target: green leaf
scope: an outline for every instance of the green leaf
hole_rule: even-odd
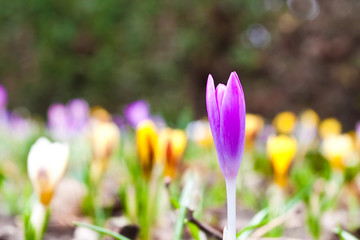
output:
[[[107,235],[119,240],[130,240],[130,239],[117,233],[101,227],[89,224],[77,222],[72,223],[76,226],[84,227],[90,229],[99,233]]]
[[[248,238],[246,237],[249,237],[256,227],[257,228],[261,223],[268,222],[265,220],[268,215],[268,208],[265,208],[256,214],[252,219],[247,227],[246,227],[238,233],[237,234],[237,240],[243,240]]]
[[[171,196],[170,201],[172,205],[175,209],[179,209],[181,205],[180,204],[177,199],[176,199],[172,197]]]
[[[338,227],[333,230],[334,233],[338,234],[341,240],[360,240],[348,232],[342,229],[341,227]]]
[[[181,240],[184,224],[187,211],[187,208],[190,201],[192,190],[194,185],[194,181],[192,177],[190,177],[190,178],[187,182],[182,192],[181,197],[180,203],[180,207],[178,211],[178,214],[175,225],[175,229],[174,240]]]
[[[191,236],[194,238],[192,239],[199,240],[200,240],[200,231],[198,227],[194,224],[190,222],[188,222],[186,223],[188,228],[189,228]]]
[[[270,221],[267,220],[262,220],[264,221],[259,222],[261,223],[250,225],[244,228],[240,231],[237,233],[237,237],[238,237],[244,233],[245,232],[251,230],[253,230],[266,224]]]

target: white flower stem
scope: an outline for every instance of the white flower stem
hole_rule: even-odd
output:
[[[236,178],[231,178],[229,179],[225,179],[226,183],[227,201],[227,213],[228,223],[227,232],[227,236],[226,240],[236,240]]]

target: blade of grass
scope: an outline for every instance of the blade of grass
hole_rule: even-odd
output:
[[[72,223],[76,226],[84,227],[90,229],[99,233],[107,235],[116,238],[114,239],[123,240],[130,240],[130,239],[117,233],[101,227],[89,224],[78,222],[77,222]]]
[[[178,211],[178,214],[175,225],[175,229],[174,240],[181,240],[183,229],[187,211],[187,208],[189,204],[194,184],[194,180],[193,177],[190,177],[185,186],[182,192],[181,197],[180,203],[180,207]]]
[[[341,227],[338,227],[333,230],[334,233],[338,234],[341,240],[360,240],[348,232],[342,229]]]
[[[237,234],[237,240],[244,240],[248,238],[252,233],[261,223],[265,224],[269,221],[265,219],[268,215],[268,209],[266,208],[256,214],[252,219],[247,227],[246,227]]]

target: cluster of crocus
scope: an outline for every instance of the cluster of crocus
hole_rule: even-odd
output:
[[[69,148],[67,144],[57,143],[58,142],[52,143],[47,139],[42,137],[36,141],[34,145],[31,148],[28,157],[28,173],[29,177],[37,196],[37,202],[35,203],[31,212],[30,221],[25,223],[26,233],[32,232],[32,234],[28,235],[26,234],[25,237],[28,240],[33,239],[38,240],[42,239],[43,233],[46,226],[46,216],[52,198],[57,185],[64,173],[69,159]],[[29,232],[29,228],[34,230]]]
[[[267,131],[272,134],[264,133],[272,126],[266,125],[258,136],[261,138],[265,135],[267,153],[272,165],[274,172],[274,178],[276,183],[283,187],[286,185],[286,177],[292,162],[296,154],[299,159],[303,158],[307,152],[311,149],[315,150],[320,145],[320,149],[324,157],[328,159],[333,169],[339,169],[343,170],[349,165],[354,165],[358,157],[354,154],[358,141],[356,136],[360,135],[352,132],[342,134],[342,125],[336,118],[327,118],[320,122],[320,118],[315,111],[308,109],[301,113],[298,118],[294,113],[288,111],[282,112],[276,115],[272,122],[273,128],[277,131]],[[247,118],[247,124],[255,125],[255,117]],[[248,129],[249,135],[252,131]],[[360,125],[357,127],[360,129]]]
[[[138,124],[136,132],[136,142],[138,155],[143,172],[146,179],[151,178],[152,170],[156,163],[163,165],[164,169],[164,176],[170,180],[171,180],[175,177],[179,162],[183,156],[186,146],[187,139],[184,131],[176,129],[167,128],[163,129],[159,132],[154,123],[150,120],[145,120]]]
[[[61,141],[68,140],[81,134],[85,131],[88,123],[88,117],[89,107],[86,101],[82,99],[73,99],[66,105],[59,103],[55,103],[50,106],[48,110],[48,128],[52,137],[56,139]]]
[[[226,183],[227,201],[228,226],[224,231],[224,238],[228,240],[236,240],[236,179],[239,169],[244,148],[245,138],[245,116],[246,114],[244,94],[238,77],[236,73],[232,72],[226,85],[220,84],[215,89],[213,77],[210,74],[208,78],[206,92],[206,103],[208,116],[213,137],[219,161],[220,168],[225,178]]]
[[[141,225],[142,229],[140,235],[140,239],[150,239],[151,231],[151,227],[157,222],[157,218],[163,210],[164,199],[162,194],[165,186],[169,186],[176,176],[180,162],[183,156],[186,146],[187,139],[184,131],[167,127],[163,128],[150,119],[145,119],[137,124],[136,131],[136,149],[139,161],[135,166],[133,161],[128,162],[131,184],[126,188],[126,192],[124,197],[125,201],[125,210],[130,218]]]

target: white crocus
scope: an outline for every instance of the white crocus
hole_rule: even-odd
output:
[[[59,143],[52,143],[47,139],[41,136],[35,143],[31,148],[28,157],[28,174],[32,184],[36,192],[39,199],[40,203],[46,206],[50,203],[56,186],[61,178],[64,174],[68,162],[69,156],[69,147],[67,144]]]

